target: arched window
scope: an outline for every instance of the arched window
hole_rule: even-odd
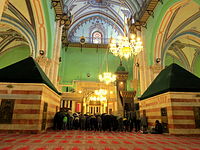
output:
[[[92,34],[92,42],[95,44],[101,44],[102,42],[102,34],[100,32],[96,31]]]

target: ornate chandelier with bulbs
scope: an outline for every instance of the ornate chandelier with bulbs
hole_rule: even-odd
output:
[[[106,101],[108,99],[106,97],[101,95],[102,96],[91,96],[90,99],[92,101]]]
[[[137,39],[135,34],[131,34],[130,39],[126,36],[118,36],[118,38],[117,39],[111,38],[110,45],[110,49],[109,47],[110,52],[112,52],[115,56],[119,56],[120,58],[124,58],[123,57],[127,59],[133,55],[136,55],[141,52],[143,48],[142,43],[139,37],[137,37]]]
[[[90,100],[93,101],[106,101],[107,100],[106,96],[107,94],[107,90],[101,89],[97,90],[95,90],[94,93],[94,95],[90,97]]]
[[[97,90],[96,90],[93,92],[97,95],[107,95],[107,90],[101,89]]]
[[[112,72],[104,72],[104,73],[99,75],[99,80],[102,82],[106,82],[104,83],[108,84],[115,81],[116,79],[116,75],[111,73]]]

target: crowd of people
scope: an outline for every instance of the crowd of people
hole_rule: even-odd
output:
[[[132,132],[133,130],[136,132],[141,132],[141,131],[146,134],[148,125],[147,118],[146,116],[139,117],[137,113],[132,111],[128,112],[125,118],[119,115],[119,116],[114,115],[110,114],[105,114],[107,113],[93,115],[85,114],[74,113],[72,114],[70,110],[66,112],[64,111],[57,112],[54,117],[54,127],[52,127],[56,130],[81,130],[92,131],[90,130],[99,131],[127,131]]]

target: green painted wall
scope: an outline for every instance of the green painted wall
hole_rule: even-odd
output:
[[[55,36],[55,13],[54,8],[51,8],[51,0],[42,0],[42,4],[43,6],[45,19],[47,31],[48,45],[47,53],[47,57],[50,58],[52,57],[53,48]]]
[[[62,62],[59,69],[59,73],[61,78],[61,83],[63,84],[72,83],[73,80],[92,81],[99,81],[97,76],[101,73],[106,71],[106,56],[109,56],[108,57],[108,62],[109,72],[110,70],[113,74],[114,73],[119,65],[120,61],[119,57],[115,57],[113,54],[109,53],[106,55],[106,50],[104,49],[99,49],[97,53],[97,49],[93,48],[83,48],[81,53],[81,48],[79,48],[69,47],[66,52],[63,48],[61,54],[62,60]],[[130,88],[130,82],[133,78],[132,74],[133,62],[133,58],[128,60],[123,60],[123,65],[129,73],[128,84],[128,90],[134,90]],[[87,74],[90,74],[90,77],[87,77]]]
[[[200,77],[200,55],[199,55],[195,62],[193,68],[194,66],[193,70],[195,75],[199,77]]]
[[[1,55],[0,56],[0,69],[12,64],[21,60],[30,56],[30,48],[28,46],[24,45],[22,46],[20,46],[9,50],[5,52]]]
[[[200,5],[200,1],[198,0],[192,0],[195,2]]]
[[[175,58],[170,55],[167,54],[165,57],[165,66],[169,66],[170,64],[175,63],[179,65],[184,68],[185,68],[185,67],[182,62]]]

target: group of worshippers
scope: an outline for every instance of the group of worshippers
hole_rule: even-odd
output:
[[[102,113],[104,114],[89,115],[89,113],[85,114],[77,113],[73,113],[69,110],[67,111],[61,111],[56,113],[54,117],[54,124],[53,129],[56,130],[84,130],[89,131],[93,130],[96,131],[127,131],[132,132],[134,129],[136,133],[137,132],[142,131],[143,133],[147,132],[148,123],[147,121],[147,117],[145,116],[139,117],[138,113],[136,112],[131,111],[127,113],[125,118],[124,118],[120,115],[118,116],[110,114]]]

